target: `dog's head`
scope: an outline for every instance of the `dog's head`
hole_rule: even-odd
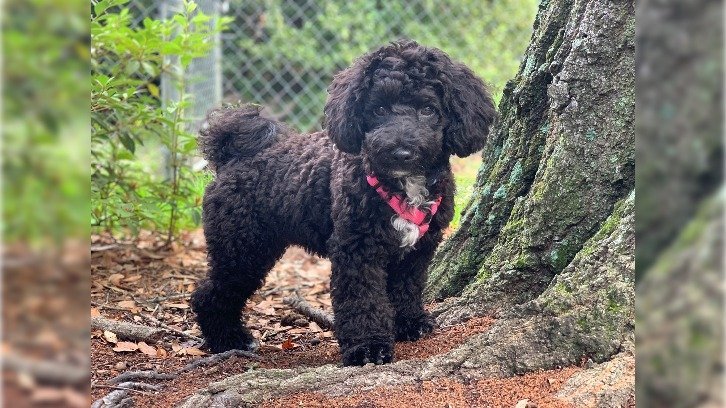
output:
[[[445,155],[467,156],[481,149],[484,145],[490,126],[496,115],[493,102],[483,82],[462,64],[454,62],[441,50],[420,46],[415,41],[397,41],[363,56],[335,77],[328,91],[329,95],[325,108],[325,126],[329,135],[340,150],[352,154],[365,153],[375,173],[395,178],[422,174]]]

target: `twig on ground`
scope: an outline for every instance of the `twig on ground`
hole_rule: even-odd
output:
[[[119,247],[119,244],[109,244],[107,245],[91,245],[90,249],[92,253],[93,252],[100,252],[112,249]]]
[[[91,305],[100,308],[98,309],[109,310],[113,310],[118,311],[129,312],[129,309],[111,305],[106,304],[102,304],[97,302],[91,301]]]
[[[121,338],[137,341],[155,342],[161,338],[165,330],[156,328],[109,319],[101,317],[92,317],[91,322],[92,329],[98,329],[111,331]]]
[[[46,383],[74,385],[87,382],[90,376],[87,367],[79,367],[67,364],[57,362],[33,360],[22,357],[17,355],[5,353],[3,356],[3,367],[18,372],[23,372],[28,374],[40,382]]]
[[[149,303],[159,303],[164,301],[171,300],[183,299],[191,297],[191,293],[181,293],[183,294],[178,294],[166,296],[162,296],[156,297],[146,300],[144,300],[144,302]]]
[[[188,364],[179,371],[180,373],[192,370],[196,368],[204,365],[208,365],[218,363],[229,358],[233,356],[245,357],[253,359],[259,359],[259,356],[251,352],[242,350],[230,350],[225,352],[205,357],[200,358],[193,361]]]
[[[144,314],[139,315],[148,320],[162,329],[178,336],[190,339],[200,343],[203,342],[203,339],[197,336],[185,333],[182,331],[169,326],[164,323],[158,319],[150,315]]]
[[[295,288],[294,286],[277,286],[279,287],[274,287],[270,289],[260,293],[261,298],[265,298],[273,294],[277,294]]]
[[[319,308],[312,306],[309,302],[299,295],[283,298],[283,303],[293,308],[293,309],[319,325],[322,329],[327,330],[333,329],[334,321],[334,317],[330,314]]]
[[[112,378],[107,382],[111,384],[116,384],[133,380],[145,379],[150,380],[170,380],[179,377],[175,374],[160,373],[156,371],[150,370],[145,371],[127,371]]]

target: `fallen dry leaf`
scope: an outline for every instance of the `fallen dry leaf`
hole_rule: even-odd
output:
[[[165,349],[161,348],[158,348],[157,351],[157,357],[162,358],[166,358],[168,357],[168,353]]]
[[[123,300],[125,301],[120,301],[117,303],[118,307],[124,308],[126,309],[136,307],[136,302],[133,300]]]
[[[39,404],[44,404],[57,403],[63,401],[65,398],[65,394],[61,388],[53,387],[35,387],[31,395],[31,399],[34,403]]]
[[[152,357],[156,357],[157,355],[157,350],[155,347],[151,346],[144,342],[139,342],[138,345],[138,350],[142,352],[142,353]]]
[[[74,390],[70,388],[65,388],[63,391],[66,403],[70,406],[74,407],[83,408],[89,406],[90,401],[88,399],[87,395],[78,391]]]
[[[133,300],[125,300],[117,303],[117,306],[128,310],[135,314],[139,312],[141,308],[137,306],[135,301]]]
[[[17,373],[16,380],[19,386],[24,389],[27,390],[33,389],[36,385],[35,377],[26,372],[22,371]]]
[[[187,355],[194,356],[203,356],[207,354],[207,353],[195,347],[188,347],[181,350]]]
[[[125,278],[122,280],[126,283],[132,283],[137,281],[141,279],[143,277],[140,275],[133,275]]]
[[[103,333],[103,335],[104,339],[110,343],[116,344],[118,341],[117,335],[113,332],[106,330]]]
[[[120,273],[113,273],[115,274],[111,274],[108,278],[109,282],[114,286],[120,286],[121,284],[121,280],[126,276]]]
[[[126,342],[122,341],[117,343],[115,347],[114,346],[112,350],[118,352],[130,352],[135,351],[139,348],[137,344],[132,342]]]
[[[100,317],[101,315],[101,314],[98,308],[94,307],[93,306],[90,310],[90,316],[93,317]]]
[[[288,337],[281,345],[282,350],[289,350],[294,348],[295,346],[295,345],[292,341],[291,337]]]

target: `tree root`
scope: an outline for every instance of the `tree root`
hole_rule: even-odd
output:
[[[283,298],[283,303],[292,307],[296,311],[319,325],[323,330],[332,330],[334,325],[334,317],[328,313],[321,309],[313,307],[309,302],[299,295]]]
[[[134,402],[133,399],[128,395],[134,392],[153,391],[160,391],[161,386],[137,382],[124,382],[114,386],[114,390],[104,397],[97,400],[91,405],[91,408],[125,408],[133,406]]]
[[[151,380],[169,380],[177,378],[179,376],[176,374],[172,374],[160,373],[156,371],[152,370],[146,371],[128,371],[121,374],[107,381],[112,384],[117,384],[134,380],[144,379]]]
[[[92,404],[91,408],[121,408],[133,406],[134,400],[129,394],[140,390],[153,391],[157,391],[161,390],[161,385],[156,385],[140,382],[130,381],[143,379],[148,380],[158,380],[165,381],[175,379],[181,374],[192,370],[201,366],[215,364],[234,356],[246,357],[253,359],[259,359],[259,356],[251,352],[242,350],[230,350],[226,352],[196,359],[174,373],[160,373],[154,370],[138,371],[127,371],[109,380],[109,384],[118,384],[111,387],[115,390],[105,396],[97,400]]]

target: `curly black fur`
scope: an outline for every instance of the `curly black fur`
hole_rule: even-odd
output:
[[[423,47],[412,41],[398,41],[364,56],[334,78],[325,109],[325,131],[309,135],[296,134],[277,121],[260,117],[259,109],[251,107],[217,110],[210,115],[208,127],[201,132],[200,147],[216,172],[216,178],[207,187],[202,206],[210,269],[208,278],[199,285],[191,300],[203,333],[214,352],[254,347],[254,339],[240,320],[240,312],[248,298],[262,285],[266,275],[289,245],[299,245],[316,254],[329,257],[333,266],[331,283],[336,334],[345,366],[392,361],[394,340],[415,340],[433,330],[433,321],[424,310],[421,297],[428,264],[453,214],[454,183],[449,163],[449,155],[467,156],[482,148],[495,114],[493,103],[482,81],[463,65],[452,61],[439,49]],[[401,247],[401,232],[392,227],[393,211],[366,182],[365,174],[372,172],[393,191],[404,195],[412,184],[425,200],[440,196],[444,197],[427,233],[412,246]]]

